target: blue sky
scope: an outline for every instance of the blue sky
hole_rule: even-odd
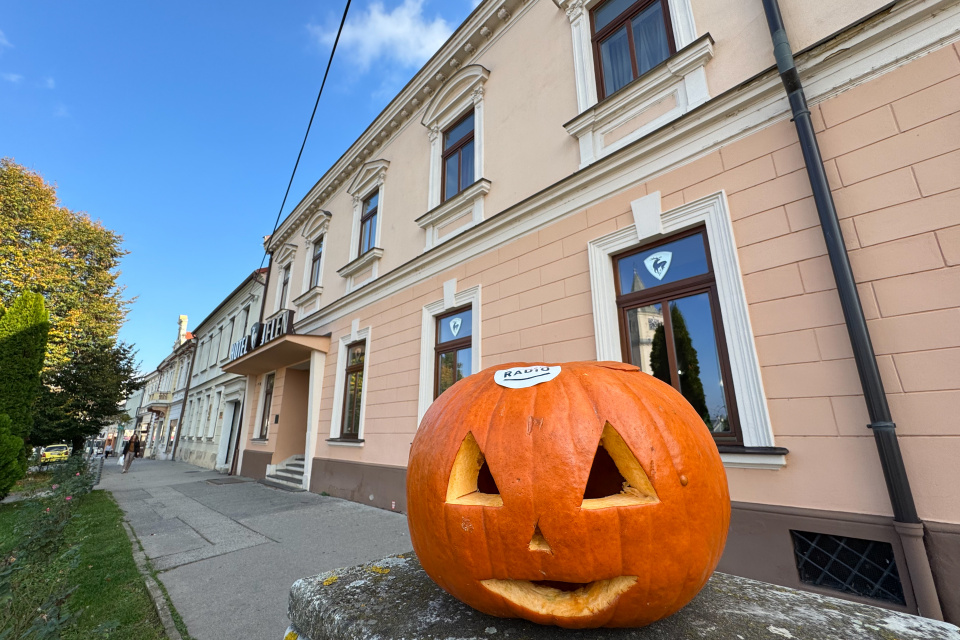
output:
[[[62,205],[91,215],[122,235],[128,254],[121,266],[125,296],[136,298],[120,337],[137,346],[143,371],[151,371],[172,348],[179,313],[189,315],[191,330],[261,262],[263,235],[270,234],[320,83],[345,0],[287,0],[283,2],[37,2],[5,3],[0,12],[0,157],[10,157],[56,183]],[[354,0],[285,212],[285,216],[474,8],[477,0]]]

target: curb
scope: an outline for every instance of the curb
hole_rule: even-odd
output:
[[[132,545],[133,555],[136,564],[156,608],[166,634],[169,640],[183,640],[174,622],[165,597],[158,584],[151,574],[146,556],[140,548],[139,542],[132,530],[128,522],[124,520],[122,524]]]

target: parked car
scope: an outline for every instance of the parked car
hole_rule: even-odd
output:
[[[40,461],[42,464],[47,463],[65,461],[69,458],[70,452],[68,445],[62,444],[57,445],[51,445],[43,449]]]

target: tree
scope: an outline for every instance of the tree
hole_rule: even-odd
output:
[[[82,450],[85,439],[97,434],[106,426],[126,415],[121,403],[144,384],[137,376],[134,349],[128,344],[111,340],[95,340],[81,346],[65,364],[46,376],[47,382],[37,403],[37,415],[31,438],[31,444],[46,444],[66,440],[71,442],[75,452]]]
[[[41,370],[43,366],[49,324],[43,296],[28,292],[15,300],[6,313],[0,313],[0,497],[5,496],[9,490],[26,472],[26,453],[24,443],[32,430],[34,415],[34,402],[41,388]]]
[[[7,159],[0,161],[0,304],[8,304],[23,292],[30,291],[43,294],[51,317],[45,368],[49,370],[65,362],[79,345],[92,339],[108,340],[116,336],[130,302],[122,298],[123,288],[117,285],[119,259],[128,253],[121,248],[122,238],[85,214],[74,212],[59,205],[55,187],[45,182],[41,176]]]
[[[681,393],[703,419],[708,426],[712,425],[709,409],[707,407],[703,385],[701,380],[698,356],[682,313],[674,302],[670,307],[670,318],[674,341]],[[664,325],[661,324],[656,330],[651,344],[650,365],[654,376],[669,383],[671,379]]]

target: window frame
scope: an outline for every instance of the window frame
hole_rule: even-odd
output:
[[[441,169],[441,203],[460,194],[468,187],[476,181],[477,172],[475,166],[473,178],[466,184],[461,184],[463,163],[463,147],[475,141],[476,127],[476,118],[475,111],[472,107],[460,117],[441,132],[441,159],[440,163]],[[446,143],[447,136],[452,130],[472,116],[474,125],[469,132],[448,149],[444,150],[443,147]],[[446,173],[445,169],[447,160],[455,155],[457,156],[457,178],[458,188],[455,193],[447,194]],[[476,144],[471,150],[474,156],[474,164],[476,161]]]
[[[441,396],[440,385],[440,359],[443,354],[450,353],[456,353],[465,348],[473,349],[474,313],[473,304],[467,304],[454,309],[448,310],[434,317],[434,327],[436,336],[434,350],[434,383],[433,396],[434,400]],[[471,335],[440,343],[441,329],[440,324],[444,319],[460,314],[468,310],[471,315]],[[473,372],[473,359],[471,350],[471,375]]]
[[[631,355],[627,319],[628,312],[639,307],[657,304],[661,305],[668,359],[671,375],[671,386],[680,393],[679,375],[669,307],[669,303],[678,299],[704,293],[708,294],[725,401],[730,429],[729,433],[710,432],[717,444],[744,445],[736,399],[716,281],[706,226],[701,224],[619,252],[611,255],[619,326],[622,357],[624,362],[629,362]],[[649,288],[642,291],[623,294],[620,279],[619,260],[696,235],[700,236],[703,243],[707,268],[705,273]]]
[[[261,404],[261,417],[258,432],[258,440],[268,440],[269,430],[270,410],[272,406],[273,397],[273,393],[275,385],[276,372],[267,373],[264,379],[264,389]]]
[[[334,395],[332,403],[333,410],[331,414],[329,436],[326,440],[328,445],[339,446],[364,446],[364,433],[365,429],[367,393],[361,393],[360,401],[359,424],[356,438],[342,436],[347,379],[346,370],[347,357],[350,347],[359,342],[366,342],[365,347],[363,369],[363,379],[369,388],[370,372],[370,360],[373,343],[372,328],[368,326],[361,329],[359,325],[359,319],[354,319],[351,324],[350,331],[341,336],[338,341]]]
[[[373,189],[362,201],[360,207],[360,225],[358,239],[357,257],[363,256],[370,251],[377,248],[377,234],[378,230],[377,225],[379,221],[378,217],[380,205],[380,193],[379,189]],[[371,224],[372,238],[367,249],[363,250],[365,235],[364,231],[366,223],[372,219],[373,221]],[[378,198],[376,204],[371,212],[366,212],[367,205],[374,197]]]
[[[633,78],[618,90],[607,93],[603,77],[602,59],[600,47],[602,42],[649,7],[655,4],[660,4],[663,17],[664,28],[667,36],[668,52],[667,59],[676,54],[677,48],[672,23],[670,4],[667,0],[637,0],[598,32],[595,27],[595,14],[600,7],[613,0],[598,3],[590,9],[589,13],[591,40],[595,75],[597,83],[598,100],[602,101],[641,77],[637,65],[635,44],[632,32],[632,26],[627,29],[632,74]]]
[[[289,301],[289,292],[290,280],[292,276],[292,262],[283,266],[281,272],[281,285],[279,295],[278,311],[285,309],[287,304]]]
[[[308,290],[320,286],[322,275],[322,268],[323,246],[325,238],[325,234],[321,234],[312,242],[311,253],[310,277]]]
[[[363,350],[363,360],[358,364],[351,365],[345,362],[343,389],[343,400],[341,411],[340,431],[339,439],[358,441],[362,423],[361,416],[364,387],[365,369],[367,354],[366,338],[346,344],[345,353],[348,359],[351,350],[359,345]],[[359,374],[360,386],[359,396],[355,400],[355,406],[356,431],[348,434],[345,430],[348,425],[347,420],[347,411],[348,401],[350,397],[349,386],[350,376]]]

